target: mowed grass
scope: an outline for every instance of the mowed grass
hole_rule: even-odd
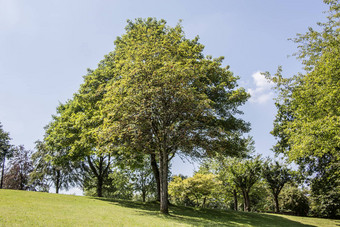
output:
[[[155,203],[146,203],[130,201],[66,195],[62,195],[34,192],[7,190],[0,190],[0,226],[286,226],[340,226],[340,220],[335,220],[278,215],[215,210],[205,209],[199,209],[175,206],[170,206],[170,215],[163,215],[158,212],[159,205]]]

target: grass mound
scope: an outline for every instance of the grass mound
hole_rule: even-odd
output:
[[[66,195],[61,195],[45,193],[8,190],[0,190],[0,226],[269,226],[340,226],[340,220],[334,220],[302,217],[288,216],[269,214],[263,214],[229,211],[223,211],[207,209],[199,209],[175,206],[170,206],[170,215],[166,216],[159,213],[159,206],[155,203],[146,203],[130,201]]]

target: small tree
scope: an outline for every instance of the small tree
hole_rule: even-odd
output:
[[[58,162],[53,162],[53,158],[54,152],[46,148],[46,144],[40,141],[36,141],[36,152],[32,156],[33,166],[34,168],[31,174],[31,183],[44,186],[43,190],[46,185],[50,186],[52,184],[54,185],[57,195],[61,189],[68,189],[69,187],[73,187],[80,183],[81,178],[80,173],[80,166],[72,162],[63,162],[62,165],[57,163]]]
[[[30,150],[26,150],[22,144],[14,149],[13,157],[11,158],[10,163],[9,161],[10,166],[9,170],[5,173],[4,180],[4,187],[8,189],[27,190],[31,189],[34,190],[30,185],[29,182],[29,176],[33,169],[32,161],[31,160],[31,156],[32,152]]]
[[[205,207],[208,199],[214,194],[214,191],[220,189],[221,183],[214,174],[209,173],[205,174],[197,173],[192,177],[188,177],[190,178],[183,179],[179,176],[175,176],[169,185],[169,192],[171,197],[175,200],[180,201],[184,201],[188,199],[196,202],[196,206],[200,206]]]
[[[11,149],[12,147],[9,142],[12,139],[9,137],[9,133],[4,131],[2,127],[3,127],[0,121],[0,159],[2,168],[1,173],[1,177],[0,188],[1,190],[3,188],[3,184],[5,168],[5,162],[6,158],[10,158],[13,153],[13,149]]]
[[[303,216],[307,216],[308,213],[310,209],[308,197],[306,195],[307,193],[303,190],[294,185],[287,184],[287,185],[282,191],[281,195],[280,195],[283,206],[284,209],[293,211],[295,215]]]
[[[279,208],[279,203],[278,198],[281,191],[284,185],[292,179],[291,175],[288,168],[286,166],[282,165],[280,165],[277,161],[273,164],[274,163],[265,163],[262,173],[264,178],[268,184],[269,187],[273,196],[275,204],[275,212],[278,213],[280,209]]]
[[[261,174],[262,166],[262,162],[259,156],[253,159],[248,159],[244,160],[234,159],[234,163],[231,165],[229,169],[232,175],[232,180],[235,184],[242,192],[243,197],[244,201],[244,209],[245,211],[249,211],[251,210],[250,203],[250,199],[249,194],[252,187],[260,178]]]
[[[151,166],[150,168],[150,163],[149,158],[144,158],[144,159],[141,166],[134,169],[133,176],[133,182],[135,189],[135,191],[140,192],[141,192],[142,197],[142,201],[145,202],[146,200],[147,195],[152,193],[155,194],[157,193],[157,187],[155,178]]]

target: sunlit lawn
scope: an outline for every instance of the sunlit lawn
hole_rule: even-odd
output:
[[[0,190],[0,226],[288,226],[340,226],[340,221],[336,220],[309,218],[268,214],[263,214],[240,212],[190,208],[174,206],[170,206],[170,216],[161,215],[158,211],[158,204],[152,203],[147,203],[119,200],[101,199],[97,198],[67,195],[61,195],[33,192],[6,190]]]

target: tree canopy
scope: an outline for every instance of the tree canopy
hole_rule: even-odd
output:
[[[336,191],[338,196],[332,196],[333,202],[329,203],[337,204],[335,210],[340,208],[340,193],[339,188],[340,170],[339,166],[340,158],[340,67],[340,25],[339,21],[340,17],[340,1],[332,0],[323,1],[328,4],[330,8],[327,22],[318,24],[321,29],[320,31],[310,28],[306,34],[298,34],[297,38],[293,39],[298,45],[299,50],[296,54],[302,61],[305,66],[305,73],[287,79],[283,77],[281,67],[275,77],[270,78],[277,84],[279,95],[276,103],[278,110],[272,133],[278,140],[278,142],[274,149],[277,153],[283,153],[288,157],[290,161],[294,161],[300,165],[301,169],[314,176],[312,183],[312,189],[317,195],[322,195]]]
[[[193,156],[202,156],[223,153],[227,155],[239,152],[243,147],[244,141],[240,136],[249,130],[249,125],[235,115],[242,113],[237,108],[247,100],[248,95],[243,88],[237,88],[237,78],[226,68],[222,67],[222,57],[215,59],[203,55],[203,45],[198,42],[198,38],[191,40],[185,38],[181,24],[174,27],[167,26],[165,21],[148,18],[128,22],[125,35],[116,39],[113,57],[115,78],[107,84],[103,102],[104,123],[103,136],[119,146],[134,152],[149,153],[157,154],[159,162],[161,187],[161,212],[168,213],[168,187],[167,178],[169,161],[178,151]]]

